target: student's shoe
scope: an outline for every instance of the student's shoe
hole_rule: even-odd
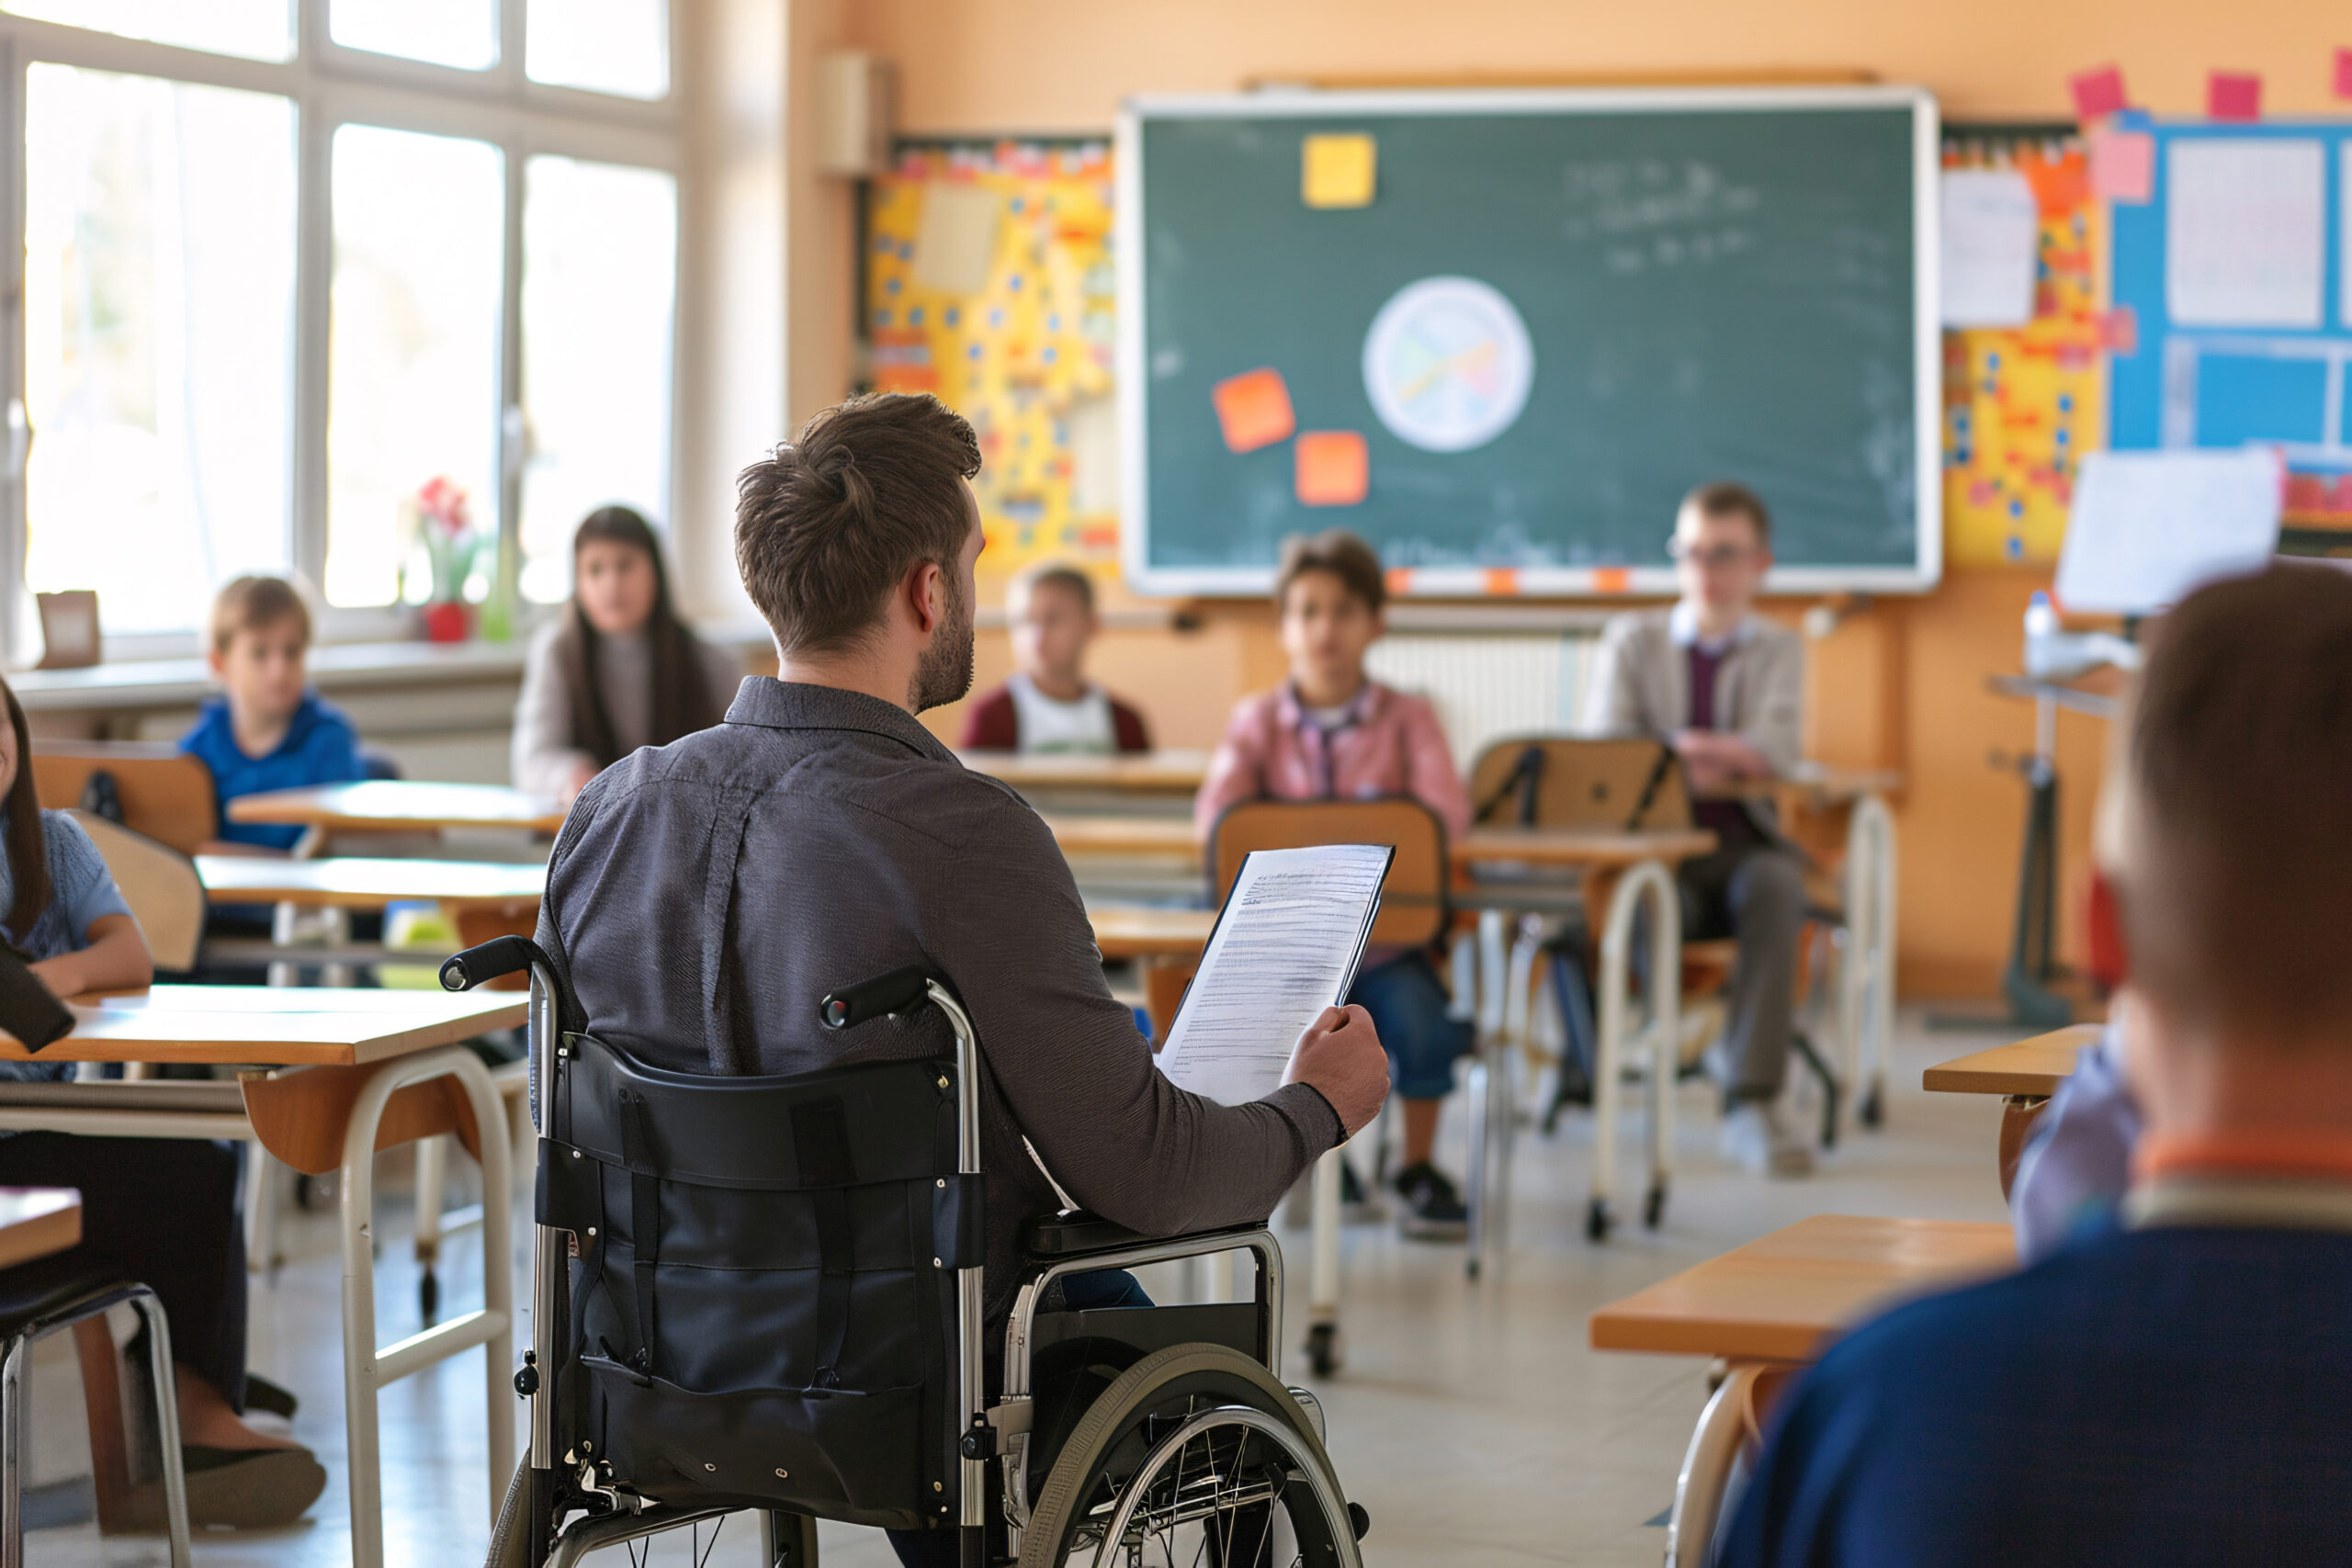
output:
[[[277,1528],[297,1522],[324,1491],[327,1474],[308,1449],[300,1448],[227,1449],[186,1444],[183,1450],[188,1517],[192,1529],[219,1528],[243,1529]]]
[[[1734,1105],[1725,1114],[1718,1141],[1721,1156],[1753,1174],[1781,1178],[1797,1178],[1811,1175],[1815,1165],[1812,1147],[1782,1123],[1770,1101],[1745,1100]]]
[[[1340,1162],[1340,1195],[1341,1221],[1343,1224],[1358,1224],[1380,1222],[1387,1216],[1385,1207],[1377,1197],[1368,1192],[1350,1162],[1343,1157]]]
[[[1454,1240],[1466,1238],[1468,1213],[1454,1185],[1430,1162],[1422,1162],[1400,1171],[1396,1184],[1408,1209],[1400,1220],[1400,1234],[1411,1239]]]
[[[256,1411],[290,1420],[298,1408],[298,1398],[291,1391],[256,1373],[248,1371],[245,1378],[245,1404],[248,1411]]]

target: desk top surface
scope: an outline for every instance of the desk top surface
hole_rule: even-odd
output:
[[[507,863],[418,859],[351,857],[296,860],[271,856],[205,855],[195,857],[199,877],[214,902],[287,903],[303,906],[378,908],[400,900],[434,900],[464,907],[536,905],[543,895],[547,873],[544,863]]]
[[[552,833],[560,828],[566,812],[552,800],[504,786],[393,780],[379,780],[266,792],[242,796],[228,803],[227,816],[236,822],[317,827],[333,831],[394,831],[458,829],[516,829]]]
[[[2070,1026],[2040,1035],[1973,1053],[1928,1068],[1923,1075],[1923,1088],[1933,1091],[2047,1097],[2072,1074],[2078,1051],[2099,1038],[2105,1025],[2089,1023]]]
[[[0,1188],[0,1269],[65,1252],[79,1244],[82,1235],[80,1193],[72,1188]]]
[[[153,1062],[297,1066],[364,1064],[419,1052],[525,1022],[528,998],[521,992],[442,992],[342,987],[289,987],[155,985],[141,992],[74,998],[75,1031],[32,1057],[17,1041],[0,1034],[0,1060]]]
[[[1725,1357],[1734,1360],[1802,1362],[1815,1359],[1838,1335],[1896,1301],[2009,1271],[2017,1267],[2013,1233],[2007,1224],[1828,1215],[1809,1218],[1683,1271],[1594,1313],[1589,1326],[1594,1348]]]
[[[1189,793],[1197,789],[1206,773],[1209,754],[1206,750],[1184,749],[1114,755],[1034,754],[998,750],[967,750],[957,753],[967,768],[993,776],[1020,788],[1082,788],[1142,793]]]
[[[1452,841],[1451,853],[1456,864],[1499,863],[1558,866],[1622,866],[1654,858],[1672,863],[1707,852],[1717,843],[1713,833],[1695,829],[1620,832],[1566,829],[1476,829]],[[1094,815],[1054,813],[1045,818],[1065,853],[1197,856],[1198,849],[1189,818],[1119,814]]]
[[[1117,905],[1091,906],[1088,911],[1098,948],[1106,959],[1196,957],[1204,951],[1215,922],[1216,912],[1204,909],[1166,908]]]

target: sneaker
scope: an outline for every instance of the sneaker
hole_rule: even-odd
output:
[[[1430,1163],[1423,1162],[1400,1171],[1395,1185],[1408,1207],[1400,1221],[1401,1235],[1413,1239],[1464,1239],[1467,1234],[1467,1212],[1454,1185]]]
[[[1351,1163],[1343,1157],[1340,1162],[1341,1224],[1351,1225],[1382,1222],[1386,1216],[1385,1206],[1374,1196],[1368,1193]]]
[[[1719,1149],[1724,1157],[1754,1174],[1781,1178],[1810,1176],[1815,1164],[1811,1145],[1783,1124],[1771,1102],[1747,1100],[1733,1106],[1724,1116],[1719,1138]]]

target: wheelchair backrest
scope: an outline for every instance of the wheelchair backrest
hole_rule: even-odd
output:
[[[568,1034],[553,1064],[537,1182],[538,1223],[576,1235],[556,1394],[555,1449],[596,1467],[596,1482],[660,1501],[774,1507],[862,1524],[916,1529],[956,1497],[956,1269],[980,1262],[985,1202],[978,1175],[957,1175],[957,1076],[952,1061],[885,1062],[790,1077],[718,1077],[654,1069],[589,1034]]]

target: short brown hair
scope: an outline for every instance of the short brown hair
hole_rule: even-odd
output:
[[[2345,782],[2352,777],[2352,577],[2331,566],[2283,564],[2194,592],[2155,628],[2123,737],[2120,833],[2109,868],[2133,983],[2189,1024],[2299,1041],[2352,1030],[2352,815],[2344,808]]]
[[[1064,563],[1055,562],[1034,568],[1021,574],[1014,581],[1023,592],[1034,593],[1036,589],[1050,585],[1066,589],[1076,596],[1084,613],[1091,616],[1096,608],[1093,584],[1086,573],[1076,567]]]
[[[876,623],[884,599],[910,569],[928,561],[953,572],[971,527],[963,487],[982,467],[978,445],[968,423],[928,393],[856,396],[811,418],[796,439],[744,470],[739,479],[735,557],[745,587],[786,654],[835,651],[861,641]]]
[[[1761,498],[1750,488],[1736,481],[1719,480],[1697,486],[1686,495],[1681,504],[1707,518],[1743,515],[1749,521],[1758,546],[1770,548],[1772,527],[1769,512]]]
[[[312,626],[309,608],[299,588],[284,578],[264,575],[247,575],[232,580],[220,591],[213,604],[210,626],[211,643],[215,653],[225,653],[239,631],[261,631],[290,619],[298,623],[305,646],[311,639]]]
[[[1364,540],[1345,529],[1334,527],[1312,536],[1292,535],[1283,542],[1272,595],[1278,610],[1284,604],[1289,587],[1301,576],[1311,571],[1327,572],[1339,578],[1346,591],[1376,614],[1384,608],[1386,592],[1385,576],[1376,553]]]

